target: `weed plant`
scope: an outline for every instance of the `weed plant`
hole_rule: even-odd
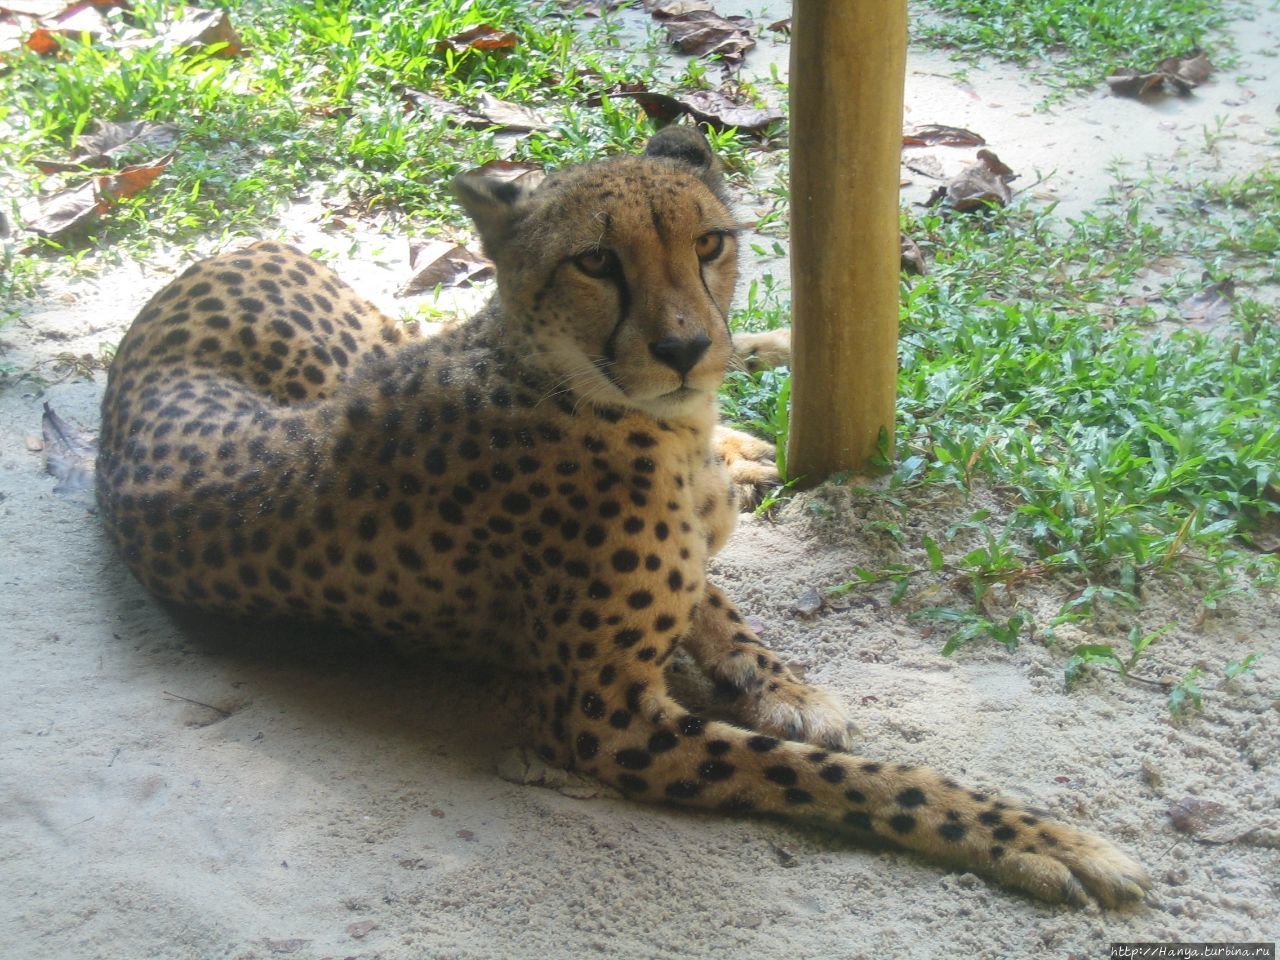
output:
[[[1264,283],[1274,280],[1280,195],[1273,173],[1203,189],[1184,204],[1197,218],[1160,226],[1145,217],[1142,198],[1071,222],[1016,206],[977,217],[925,216],[905,227],[933,256],[929,276],[903,279],[896,462],[884,497],[906,514],[950,488],[968,495],[979,485],[1000,495],[1009,505],[1007,520],[979,511],[947,531],[942,542],[908,543],[901,524],[891,525],[904,546],[923,549],[928,562],[860,571],[836,593],[862,582],[893,581],[900,600],[915,581],[940,576],[966,580],[971,606],[926,608],[915,615],[941,622],[948,630],[947,652],[976,637],[991,637],[1013,647],[1032,625],[1024,613],[997,617],[985,600],[991,584],[1064,573],[1077,587],[1048,628],[1089,617],[1102,604],[1137,605],[1144,577],[1181,576],[1211,608],[1227,595],[1276,582],[1280,564],[1248,549],[1251,532],[1280,505],[1280,330],[1274,307],[1246,297],[1235,303],[1231,320],[1207,331],[1171,322],[1161,313],[1200,287],[1205,265]],[[787,371],[732,375],[723,402],[726,415],[776,437],[785,432],[785,413],[777,403],[790,387]],[[1193,257],[1166,278],[1159,297],[1129,296],[1150,263]],[[781,292],[775,285],[770,300],[735,320],[744,328],[777,325]]]
[[[1093,86],[1118,67],[1150,69],[1167,57],[1182,56],[1210,46],[1219,62],[1230,45],[1220,32],[1233,16],[1242,12],[1242,5],[1213,0],[1110,0],[1101,3],[1069,0],[926,0],[912,19],[912,40],[926,45],[950,49],[967,58],[988,56],[1023,65],[1035,64],[1039,81],[1062,90]]]

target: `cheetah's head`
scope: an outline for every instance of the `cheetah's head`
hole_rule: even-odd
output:
[[[660,417],[695,416],[710,409],[732,351],[726,316],[737,276],[737,232],[742,228],[727,207],[717,163],[704,138],[689,127],[669,127],[651,140],[643,156],[620,157],[555,173],[534,188],[494,180],[478,172],[457,177],[454,188],[479,229],[487,254],[495,261],[504,320],[531,345],[531,358],[587,402],[631,405]]]

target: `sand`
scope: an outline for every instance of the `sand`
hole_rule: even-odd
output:
[[[894,607],[884,587],[857,592],[808,618],[793,609],[803,592],[847,580],[853,567],[915,560],[868,525],[885,509],[837,488],[796,500],[775,522],[747,518],[712,573],[765,630],[765,640],[851,704],[870,756],[935,766],[980,787],[1000,789],[1109,836],[1145,862],[1155,882],[1148,904],[1119,913],[1046,906],[898,851],[862,849],[814,830],[642,806],[580,784],[559,789],[511,783],[497,772],[521,738],[519,679],[449,669],[312,629],[237,623],[171,611],[154,602],[115,560],[86,497],[58,495],[24,438],[38,434],[42,401],[92,431],[103,384],[0,382],[0,869],[0,953],[9,958],[577,958],[1103,957],[1111,940],[1275,940],[1280,932],[1280,714],[1277,709],[1280,602],[1274,594],[1234,597],[1206,616],[1193,590],[1173,579],[1146,583],[1144,609],[1061,630],[1054,646],[1039,632],[1011,653],[988,643],[942,657],[942,635],[909,615],[917,604],[947,602],[950,583]],[[1241,28],[1243,63],[1193,97],[1154,108],[1091,96],[1044,116],[1025,80],[1006,68],[970,71],[967,88],[935,75],[946,61],[913,53],[908,119],[978,128],[1016,168],[1072,150],[1081,167],[1045,187],[1080,202],[1105,196],[1104,151],[1187,171],[1275,162],[1276,60],[1277,16]],[[22,370],[117,339],[140,303],[181,265],[156,259],[58,290],[0,332],[7,362]],[[1070,644],[1089,641],[1120,645],[1129,626],[1173,628],[1153,645],[1144,676],[1179,676],[1196,664],[1206,667],[1204,711],[1173,720],[1158,689],[1100,674],[1065,692],[1062,671]],[[945,499],[907,518],[933,534],[977,506],[1008,507],[981,490],[969,504]],[[1045,624],[1071,588],[1053,581],[1023,584],[1009,597]],[[1231,149],[1205,154],[1200,124],[1226,115]],[[1261,657],[1255,673],[1228,683],[1220,668],[1252,651]],[[338,265],[355,285],[379,296],[377,276]],[[965,104],[965,115],[923,109],[924,102]],[[1190,833],[1174,826],[1173,809],[1191,809]],[[1124,132],[1140,125],[1161,148]],[[298,223],[283,235],[306,239],[308,227]]]

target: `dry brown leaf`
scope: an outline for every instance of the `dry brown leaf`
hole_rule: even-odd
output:
[[[552,128],[552,124],[539,112],[529,107],[501,100],[486,93],[480,93],[478,107],[484,119],[488,121],[487,126],[496,126],[504,130],[521,131],[548,130]]]
[[[97,453],[97,440],[67,423],[45,401],[41,422],[46,472],[60,482],[53,488],[55,494],[70,494],[93,488],[94,469]]]
[[[1197,86],[1205,82],[1212,74],[1213,66],[1204,54],[1198,53],[1192,56],[1167,58],[1150,71],[1144,72],[1129,68],[1118,69],[1115,73],[1105,78],[1114,95],[1138,98],[1169,92],[1185,95]]]
[[[296,938],[290,938],[288,939],[265,939],[263,942],[270,952],[278,954],[292,954],[304,948],[312,942],[308,939]]]
[[[724,94],[716,91],[702,90],[684,94],[678,99],[694,119],[719,129],[736,128],[745,132],[757,132],[785,118],[785,114],[780,109],[769,107],[762,108],[739,104]]]
[[[100,197],[100,212],[104,212],[115,201],[133,196],[147,187],[165,170],[176,154],[171,152],[163,157],[145,164],[137,164],[124,167],[118,173],[96,177],[96,183]]]
[[[51,55],[59,49],[59,43],[53,32],[44,27],[37,27],[24,41],[27,48],[40,55]]]
[[[145,164],[127,166],[114,174],[97,176],[77,185],[37,199],[34,204],[35,215],[27,217],[24,223],[27,229],[50,240],[64,238],[92,222],[120,199],[131,197],[147,187],[164,171],[175,155],[171,152],[163,157]]]
[[[704,123],[716,129],[735,128],[743,132],[759,133],[773,123],[786,119],[783,112],[773,108],[759,108],[737,103],[724,93],[713,91],[695,91],[678,97],[645,90],[642,84],[628,84],[623,87],[640,87],[634,90],[615,88],[614,92],[589,98],[588,105],[598,105],[605,97],[633,99],[658,126],[663,126],[686,114],[699,123]]]
[[[59,239],[92,222],[98,215],[98,198],[94,181],[89,181],[70,188],[38,198],[35,204],[36,214],[25,219],[25,227],[36,234],[51,239]]]
[[[55,30],[65,36],[78,36],[85,33],[96,38],[110,34],[110,29],[100,10],[92,5],[72,7],[67,13],[57,18]]]
[[[792,611],[802,616],[813,616],[821,610],[825,601],[822,593],[813,587],[809,587],[792,603]]]
[[[724,18],[710,11],[698,10],[666,18],[663,22],[671,42],[680,52],[697,56],[718,56],[728,66],[735,67],[741,64],[747,51],[756,45],[749,32],[751,21],[744,17]]]
[[[165,45],[170,48],[197,48],[222,43],[227,44],[216,55],[222,57],[233,57],[242,53],[244,46],[242,40],[231,24],[229,14],[224,10],[204,10],[188,7],[180,20],[170,26],[163,37]]]
[[[177,141],[178,131],[176,125],[147,120],[116,122],[93,120],[87,134],[81,137],[69,160],[34,159],[32,163],[43,173],[76,171],[84,167],[105,167],[114,165],[122,156],[136,149],[145,148],[152,153],[171,149]]]
[[[923,124],[904,132],[902,140],[904,146],[983,146],[987,143],[983,137],[967,129],[937,124]]]
[[[1257,528],[1249,533],[1249,542],[1254,549],[1264,553],[1280,553],[1280,513],[1269,513],[1261,517]],[[1271,485],[1268,490],[1274,490],[1280,495],[1280,491]],[[1272,496],[1271,499],[1280,499],[1280,497]]]
[[[502,160],[494,160],[466,172],[463,176],[510,182],[520,182],[522,187],[533,190],[545,177],[545,171],[541,166],[532,163]]]
[[[355,939],[362,939],[375,929],[379,928],[377,922],[372,920],[365,920],[351,923],[347,925],[346,930],[349,936]]]
[[[1214,801],[1204,800],[1188,795],[1171,805],[1168,812],[1175,829],[1184,833],[1198,834],[1221,821],[1226,813],[1225,806]]]
[[[903,159],[903,165],[912,171],[932,179],[941,180],[946,179],[942,164],[935,156],[925,155]]]
[[[977,152],[977,160],[963,169],[945,189],[945,197],[956,210],[965,211],[982,208],[989,204],[1006,205],[1012,198],[1012,192],[1007,184],[1016,176],[1010,168],[1002,162],[994,152],[983,149]]]
[[[777,21],[768,25],[767,29],[773,32],[777,32],[790,34],[792,29],[792,18],[788,17]]]
[[[563,8],[562,15],[575,15],[587,18],[600,17],[621,7],[630,6],[635,0],[558,0],[559,7]]]
[[[406,103],[435,117],[443,117],[460,125],[479,129],[490,125],[485,119],[462,105],[445,99],[430,93],[406,87],[402,93],[402,98]]]
[[[439,41],[438,46],[448,47],[460,53],[470,49],[485,51],[508,49],[515,47],[519,41],[517,35],[512,32],[499,30],[489,25],[482,24]]]
[[[399,296],[409,296],[433,290],[438,286],[451,287],[468,286],[493,275],[493,265],[491,261],[459,244],[446,241],[434,240],[410,244],[410,264],[413,274],[399,292]]]
[[[902,272],[923,276],[927,275],[927,267],[921,250],[914,240],[904,233],[900,233],[901,255],[900,259]]]
[[[1183,319],[1208,325],[1229,317],[1234,296],[1234,278],[1228,278],[1219,282],[1210,284],[1195,294],[1180,302],[1176,307]],[[1201,279],[1208,280],[1206,275]]]
[[[644,0],[644,9],[654,17],[660,19],[664,19],[695,12],[712,11],[712,4],[706,0]]]

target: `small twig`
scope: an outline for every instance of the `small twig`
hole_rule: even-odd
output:
[[[1132,673],[1109,667],[1103,665],[1097,664],[1098,669],[1113,673],[1120,676],[1125,679],[1153,686],[1167,691],[1173,684],[1166,681],[1154,680],[1139,676]]]
[[[230,712],[222,708],[206,703],[175,694],[168,691],[162,691],[162,695],[174,700],[181,701],[206,708],[211,710],[226,718],[231,716]]]

